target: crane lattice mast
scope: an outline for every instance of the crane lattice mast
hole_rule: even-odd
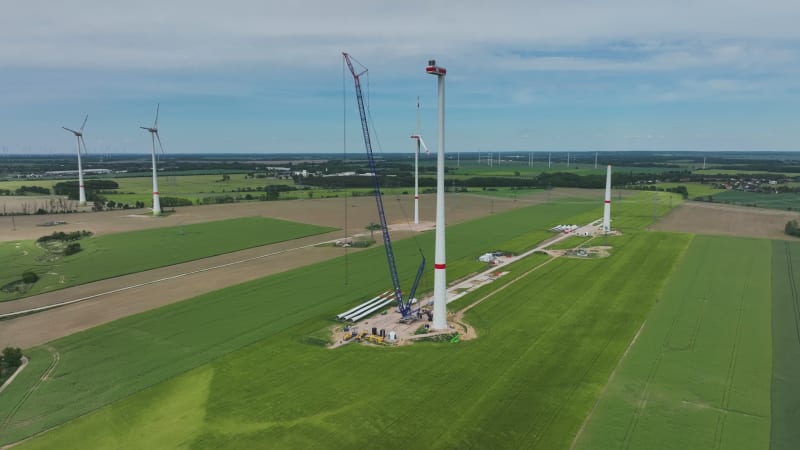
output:
[[[355,70],[348,53],[343,52],[344,59],[354,79],[355,88],[360,116],[363,137],[365,145],[369,167],[372,174],[373,187],[382,231],[384,246],[390,271],[395,296],[400,312],[405,319],[411,316],[411,301],[420,280],[425,264],[424,256],[416,276],[408,301],[404,302],[403,298],[387,223],[383,205],[378,174],[373,152],[367,118],[360,81],[360,77],[368,72],[366,68],[358,74]]]

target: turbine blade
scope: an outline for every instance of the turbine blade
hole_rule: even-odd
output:
[[[158,140],[159,146],[161,150],[162,154],[165,154],[162,143],[161,143],[159,135],[157,131],[154,134],[157,140]]]
[[[418,139],[421,145],[424,149],[426,153],[426,155],[430,155],[430,152],[424,141],[421,136],[418,136]]]
[[[82,145],[83,149],[84,155],[88,156],[88,151],[86,147],[85,141],[82,135],[78,137]]]
[[[62,125],[62,128],[74,134],[78,134],[73,130],[69,129],[70,128],[64,127]]]
[[[158,103],[157,106],[157,112],[153,128],[156,129],[157,129],[160,106],[160,103]]]
[[[80,129],[81,133],[82,132],[85,126],[88,119],[88,114],[87,114],[83,123]]]

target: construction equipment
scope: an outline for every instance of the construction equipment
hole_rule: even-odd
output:
[[[422,254],[422,261],[418,270],[407,300],[403,298],[387,223],[383,206],[379,179],[375,162],[371,141],[366,111],[360,81],[360,77],[368,72],[362,64],[363,71],[357,73],[348,53],[343,52],[343,56],[348,68],[354,79],[355,88],[360,116],[364,141],[370,170],[372,174],[373,187],[381,226],[385,250],[393,285],[394,295],[400,312],[404,320],[413,320],[414,316],[411,307],[411,302],[415,293],[424,270],[426,259]]]

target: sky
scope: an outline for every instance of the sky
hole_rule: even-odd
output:
[[[411,152],[415,146],[408,136],[417,130],[417,96],[421,104],[421,131],[432,151],[436,150],[436,78],[424,72],[429,58],[446,68],[446,151],[579,151],[638,150],[661,151],[800,150],[800,4],[795,0],[683,0],[523,1],[231,0],[225,1],[187,0],[120,2],[85,0],[62,2],[30,0],[4,3],[0,17],[0,147],[3,153],[62,153],[75,151],[75,138],[60,127],[78,128],[88,113],[85,140],[90,153],[149,153],[151,140],[139,126],[152,126],[157,103],[161,105],[159,127],[166,153],[254,153],[363,152],[353,81],[343,64],[341,52],[345,50],[370,70],[362,81],[372,118],[376,152]]]

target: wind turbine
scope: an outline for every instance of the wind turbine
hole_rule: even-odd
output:
[[[153,215],[157,216],[161,214],[161,210],[159,198],[156,161],[156,150],[155,146],[156,140],[158,141],[162,154],[164,154],[163,147],[158,132],[158,119],[160,104],[158,104],[155,120],[152,127],[139,127],[149,132],[150,132],[152,140],[152,168],[153,190]]]
[[[421,136],[420,131],[420,126],[419,97],[417,100],[417,134],[411,135],[410,138],[417,141],[415,156],[415,178],[414,201],[414,223],[419,225],[419,202],[418,179],[418,162],[421,148],[424,148],[428,156],[430,153]]]
[[[79,205],[83,206],[86,205],[86,198],[84,186],[81,157],[81,150],[88,156],[83,136],[83,131],[89,116],[87,115],[81,127],[78,131],[63,127],[62,128],[72,133],[76,137],[77,141],[78,170],[79,184]]]

